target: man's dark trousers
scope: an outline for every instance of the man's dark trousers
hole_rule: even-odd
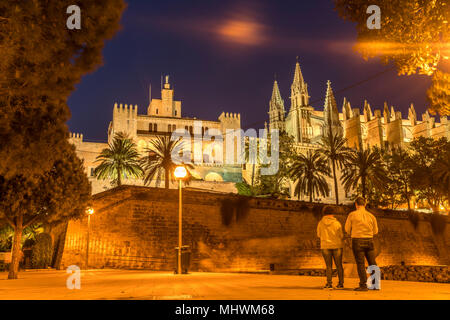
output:
[[[373,238],[352,238],[352,247],[355,259],[357,265],[357,269],[360,280],[360,287],[367,287],[367,275],[365,267],[365,258],[367,259],[369,266],[376,265],[374,247]]]

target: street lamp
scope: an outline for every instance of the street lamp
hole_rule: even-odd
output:
[[[94,213],[94,209],[91,207],[89,207],[86,211],[86,212],[88,216],[87,234],[87,238],[86,253],[86,269],[88,269],[89,250],[90,226],[90,221],[91,217]]]
[[[174,174],[175,178],[179,181],[179,221],[178,248],[178,267],[177,265],[178,274],[182,274],[181,265],[181,261],[182,239],[182,181],[187,175],[187,171],[185,167],[183,166],[177,166],[174,171]]]

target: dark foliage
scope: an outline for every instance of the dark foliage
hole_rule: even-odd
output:
[[[32,256],[31,260],[33,268],[41,269],[49,267],[51,263],[52,257],[52,239],[50,235],[46,233],[43,233],[36,236],[36,242],[33,246],[32,251]]]

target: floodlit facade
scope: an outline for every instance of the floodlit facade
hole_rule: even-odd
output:
[[[348,146],[354,148],[405,146],[414,138],[421,136],[435,138],[445,137],[450,140],[450,123],[446,117],[441,117],[438,121],[426,112],[419,121],[413,104],[410,106],[407,119],[403,118],[401,113],[385,103],[381,110],[374,110],[366,100],[361,108],[353,108],[345,97],[339,112],[330,80],[327,84],[322,112],[311,105],[307,84],[303,76],[298,60],[294,70],[294,77],[291,85],[290,108],[286,111],[285,104],[280,92],[278,81],[274,81],[272,93],[269,103],[269,123],[265,125],[267,129],[276,129],[286,132],[293,137],[297,148],[302,152],[316,149],[321,138],[327,131],[331,122],[331,132],[341,132],[348,141]],[[244,180],[251,184],[254,165],[239,164],[238,157],[244,153],[238,144],[242,136],[228,135],[227,130],[241,130],[241,118],[240,114],[222,112],[216,121],[182,117],[182,101],[175,100],[173,87],[167,75],[161,88],[161,98],[152,98],[150,89],[146,114],[139,114],[137,105],[115,103],[113,107],[113,116],[108,128],[108,142],[119,132],[125,133],[136,142],[139,151],[143,156],[150,142],[158,136],[170,136],[175,132],[185,132],[192,139],[191,158],[195,164],[193,175],[196,180],[191,183],[190,187],[224,192],[236,192],[235,183]],[[72,133],[70,138],[71,142],[75,144],[78,154],[84,161],[87,173],[93,185],[93,194],[112,188],[110,181],[98,180],[94,177],[94,169],[98,164],[94,160],[108,144],[86,141],[81,134]],[[333,181],[329,178],[330,193],[324,198],[317,198],[316,201],[334,203],[335,199]],[[338,186],[340,203],[349,201],[351,196],[344,191],[343,186]],[[124,184],[143,185],[142,179],[124,179]],[[286,185],[292,198],[294,197],[295,182],[291,181]],[[161,181],[153,181],[150,186],[161,185]],[[233,163],[225,161],[232,153]],[[222,143],[217,143],[219,135],[223,138]],[[338,171],[338,182],[341,175]],[[200,139],[195,142],[194,137]]]
[[[117,133],[122,132],[128,135],[137,145],[139,153],[143,155],[153,139],[158,136],[170,136],[175,132],[186,133],[192,141],[191,150],[191,159],[196,159],[195,169],[192,173],[195,179],[189,187],[227,192],[236,192],[234,184],[242,180],[242,174],[241,165],[225,163],[227,148],[226,138],[232,139],[232,135],[225,135],[223,145],[214,142],[219,133],[239,129],[241,125],[240,114],[222,112],[216,121],[204,120],[182,117],[181,101],[174,100],[174,90],[169,81],[169,77],[165,76],[165,82],[161,89],[161,99],[151,98],[151,90],[146,114],[139,114],[137,105],[120,104],[115,103],[113,109],[113,116],[108,128],[108,141],[110,142]],[[94,161],[103,149],[108,147],[108,143],[101,143],[85,141],[82,134],[71,133],[70,141],[75,145],[79,157],[83,159],[87,173],[92,183],[94,194],[103,191],[112,187],[109,180],[97,180],[94,176],[94,168],[99,165]],[[143,185],[142,179],[124,179],[123,184]],[[237,138],[234,143],[234,155],[237,161]],[[150,186],[163,185],[163,181],[153,181]],[[194,141],[194,135],[198,140]],[[175,183],[170,187],[176,187]]]
[[[331,123],[332,133],[341,132],[347,140],[348,147],[361,149],[371,147],[388,148],[396,146],[404,147],[414,138],[422,136],[437,139],[444,137],[450,140],[450,124],[447,117],[442,117],[437,121],[426,112],[419,121],[413,103],[410,107],[407,120],[403,118],[401,112],[395,110],[394,106],[389,107],[386,102],[381,110],[372,110],[371,105],[365,100],[361,113],[360,108],[352,108],[350,102],[344,97],[341,112],[339,112],[336,101],[330,81],[327,82],[323,111],[316,110],[311,104],[308,90],[308,86],[303,77],[299,62],[296,62],[293,81],[291,85],[290,106],[289,110],[285,110],[285,103],[280,93],[278,81],[274,80],[272,95],[269,104],[269,128],[283,130],[293,137],[298,149],[303,152],[317,148],[319,142]],[[325,202],[333,202],[335,198],[332,179],[329,179],[330,193],[325,199],[316,199]],[[339,200],[348,201],[350,196],[339,186],[340,193]],[[291,181],[288,186],[292,198],[295,183]],[[338,172],[338,181],[340,176],[340,172]],[[248,172],[243,175],[248,177]]]

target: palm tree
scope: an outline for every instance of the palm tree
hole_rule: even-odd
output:
[[[177,165],[172,159],[172,152],[182,151],[182,145],[181,140],[173,140],[168,136],[157,136],[155,140],[150,141],[150,146],[145,149],[146,156],[142,157],[140,161],[141,165],[145,172],[144,179],[144,184],[150,184],[152,180],[156,177],[156,186],[159,186],[162,177],[164,174],[165,188],[168,189],[170,180],[174,181],[173,173]],[[188,172],[195,167],[191,164],[184,164]]]
[[[362,190],[362,197],[366,198],[367,191],[367,187],[369,183],[374,187],[381,188],[386,180],[386,173],[381,160],[380,152],[376,149],[373,150],[369,149],[364,150],[352,150],[349,157],[346,162],[341,179],[344,185],[345,190],[348,192],[352,189],[356,190],[360,182]]]
[[[329,187],[326,181],[325,177],[330,176],[330,169],[327,160],[322,157],[320,153],[316,151],[312,152],[308,150],[306,155],[299,154],[294,158],[293,163],[290,169],[290,173],[292,177],[297,183],[295,190],[295,195],[306,194],[304,195],[309,195],[309,201],[312,202],[315,195],[319,195],[326,196],[329,192]]]
[[[338,189],[336,169],[341,169],[346,161],[350,156],[350,149],[346,147],[347,140],[341,134],[337,133],[333,135],[329,129],[329,134],[322,137],[321,141],[319,143],[319,147],[318,152],[331,161],[332,172],[333,176],[336,201],[337,206],[339,204]]]
[[[108,148],[103,149],[101,153],[97,156],[96,161],[101,163],[94,169],[94,175],[99,179],[104,179],[113,178],[113,183],[119,186],[122,184],[122,177],[127,176],[138,178],[142,176],[143,172],[142,168],[139,164],[139,154],[135,143],[123,133],[117,133],[114,137],[112,141],[108,144]]]
[[[252,165],[251,181],[250,185],[252,189],[254,187],[255,175],[255,171],[257,164],[261,164],[260,153],[258,152],[259,148],[259,141],[255,138],[250,137],[246,137],[243,153],[243,160]],[[254,151],[255,152],[254,159],[249,159],[253,157],[252,152]],[[251,150],[251,148],[255,147],[255,150]],[[254,139],[253,141],[249,139]]]

